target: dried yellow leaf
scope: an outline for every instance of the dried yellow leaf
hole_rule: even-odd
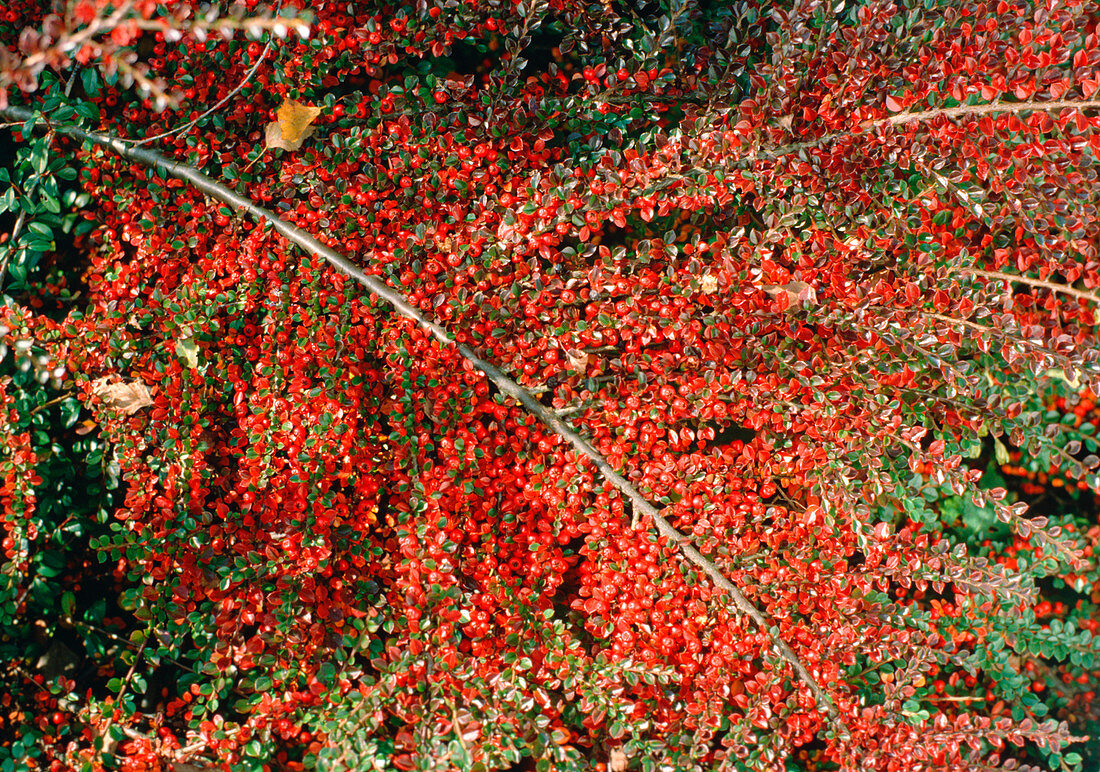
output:
[[[265,144],[267,148],[280,148],[287,151],[297,151],[305,140],[311,136],[317,128],[312,124],[321,113],[321,108],[291,100],[287,100],[277,109],[276,120],[268,124],[265,130]]]

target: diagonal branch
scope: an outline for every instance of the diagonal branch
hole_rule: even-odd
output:
[[[313,236],[191,166],[174,161],[156,152],[128,145],[118,138],[86,131],[75,126],[55,126],[53,132],[101,146],[129,160],[162,170],[191,184],[206,195],[244,212],[260,222],[268,222],[289,241],[310,253],[323,258],[338,270],[367,288],[374,295],[390,304],[397,313],[417,323],[443,345],[455,345],[461,356],[479,370],[503,392],[515,399],[547,426],[573,446],[576,451],[591,460],[606,480],[616,487],[633,505],[636,511],[651,518],[660,534],[677,544],[683,555],[728,594],[737,610],[748,617],[769,637],[775,653],[792,667],[811,692],[819,709],[836,722],[839,712],[830,698],[787,643],[781,638],[760,610],[724,575],[719,567],[705,556],[623,477],[609,463],[591,444],[527,391],[494,365],[484,360],[468,346],[456,343],[448,331],[408,302],[406,298],[377,277],[368,275],[345,256],[322,243]],[[32,112],[23,108],[10,107],[0,111],[0,115],[23,123],[32,117]]]

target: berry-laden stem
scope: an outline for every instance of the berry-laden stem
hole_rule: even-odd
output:
[[[156,152],[129,145],[117,138],[87,131],[74,126],[53,126],[54,132],[104,147],[129,160],[160,169],[188,182],[208,196],[245,212],[256,220],[269,223],[288,240],[311,254],[321,257],[338,270],[367,288],[374,295],[390,304],[397,313],[417,323],[443,345],[455,345],[461,356],[493,382],[499,390],[515,399],[547,426],[573,446],[575,450],[592,461],[604,478],[629,499],[637,513],[651,518],[659,533],[676,544],[685,558],[702,570],[715,584],[727,593],[737,610],[748,617],[769,637],[775,653],[790,665],[810,690],[818,707],[836,722],[840,715],[833,702],[792,649],[772,628],[765,616],[722,572],[718,566],[706,557],[624,478],[610,464],[590,443],[516,382],[467,346],[455,343],[451,334],[435,321],[426,317],[401,294],[376,277],[368,275],[345,256],[324,244],[311,235],[189,165],[176,162]],[[32,117],[32,112],[23,108],[7,107],[0,115],[24,123]]]

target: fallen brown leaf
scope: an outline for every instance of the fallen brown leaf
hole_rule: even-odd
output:
[[[774,297],[782,293],[786,294],[789,300],[790,305],[795,305],[802,302],[807,302],[815,306],[817,302],[816,293],[813,287],[807,283],[802,281],[793,281],[785,285],[780,286],[776,285],[766,285],[762,287],[763,290]]]
[[[566,351],[567,360],[571,370],[584,371],[588,363],[589,357],[587,353],[579,349],[570,349]]]
[[[112,378],[104,377],[93,382],[93,393],[108,405],[130,415],[153,404],[148,387],[142,381],[125,382],[112,382]]]

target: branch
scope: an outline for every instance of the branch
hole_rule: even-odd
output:
[[[494,365],[482,359],[468,346],[456,343],[446,329],[425,316],[404,297],[377,277],[368,275],[345,256],[324,244],[305,231],[287,222],[191,166],[171,160],[156,152],[128,145],[117,138],[87,131],[75,126],[53,126],[56,133],[99,145],[131,161],[162,170],[189,183],[206,195],[245,212],[259,222],[267,222],[288,240],[313,255],[321,257],[342,273],[358,282],[404,317],[417,323],[444,346],[455,345],[461,356],[483,373],[502,392],[514,398],[547,426],[572,445],[577,452],[591,460],[606,480],[630,500],[636,511],[651,518],[660,534],[676,544],[687,559],[698,567],[728,594],[737,610],[751,619],[770,640],[775,653],[790,665],[810,690],[819,709],[836,722],[840,715],[832,701],[788,644],[777,635],[761,611],[724,575],[719,567],[705,556],[678,531],[585,439]],[[0,112],[6,118],[23,122],[32,118],[32,111],[22,108],[8,107]]]
[[[1053,292],[1063,294],[1092,303],[1100,303],[1100,297],[1090,292],[1075,289],[1068,286],[1038,279],[996,271],[989,271],[972,268],[964,268],[962,272],[977,276],[994,279],[999,279],[1012,283],[1020,283],[1049,290]]]
[[[940,116],[954,118],[969,115],[981,115],[985,114],[1036,111],[1049,111],[1063,109],[1079,109],[1100,108],[1100,100],[1062,100],[1060,101],[1042,102],[1034,101],[1014,103],[1007,103],[998,101],[981,105],[965,105],[949,108],[940,108],[918,112],[906,112],[874,123],[878,125],[898,125],[906,123],[929,120]]]

